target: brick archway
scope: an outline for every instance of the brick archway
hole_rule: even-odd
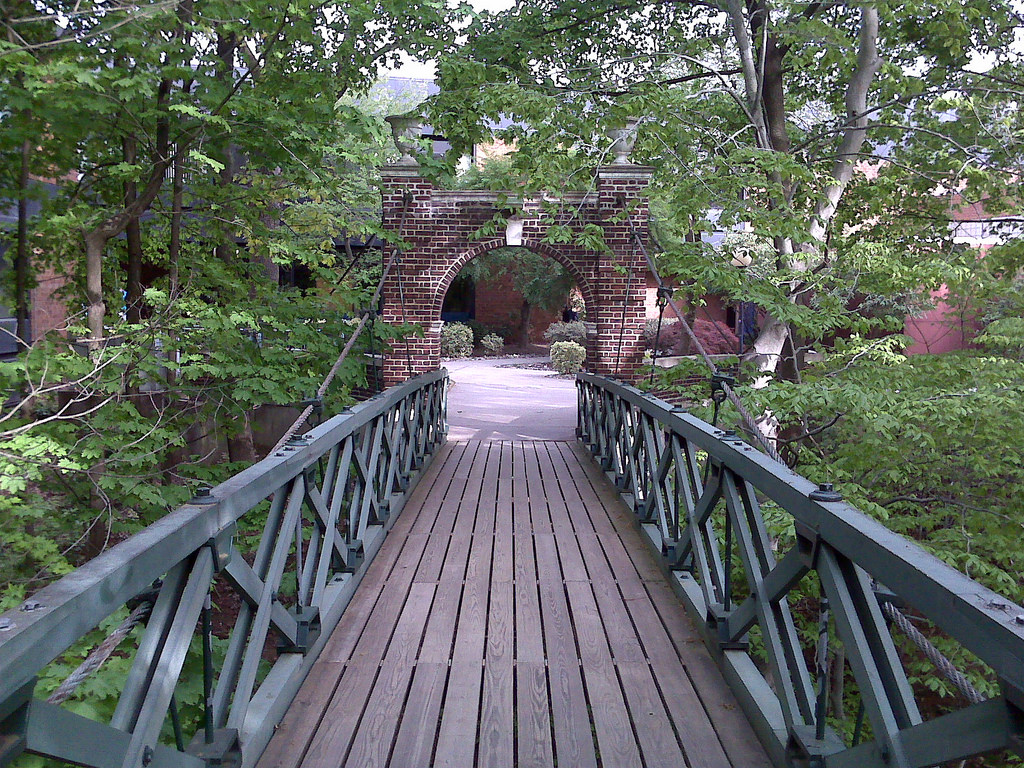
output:
[[[631,380],[642,362],[646,263],[634,242],[629,220],[623,217],[623,202],[630,208],[633,226],[645,241],[648,233],[648,207],[642,194],[652,174],[649,168],[626,165],[604,166],[598,170],[595,190],[562,196],[554,214],[550,200],[518,199],[511,193],[439,190],[421,176],[417,166],[397,165],[385,168],[383,175],[383,225],[408,243],[399,267],[385,283],[383,320],[388,323],[414,322],[423,326],[425,336],[400,342],[384,363],[384,383],[390,386],[410,376],[440,367],[440,313],[444,295],[459,271],[473,258],[505,245],[518,245],[558,261],[573,275],[584,297],[588,319],[587,370]],[[549,245],[543,238],[550,226],[564,224],[576,229],[590,223],[601,225],[609,251],[599,252],[571,244]],[[481,242],[476,235],[501,210],[510,207],[520,210],[505,230]],[[391,259],[391,245],[384,254],[385,263]]]

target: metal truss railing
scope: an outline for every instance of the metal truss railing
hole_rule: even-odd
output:
[[[1024,611],[842,501],[828,486],[819,487],[739,439],[634,388],[592,374],[578,374],[578,434],[630,504],[646,537],[671,574],[672,582],[766,747],[778,765],[864,768],[936,766],[994,750],[1021,750],[1024,724]],[[924,721],[885,615],[894,602],[929,620],[930,632],[943,633],[974,654],[999,679],[1000,695]],[[827,726],[829,642],[841,643],[859,698],[861,724],[841,733]],[[816,626],[800,631],[787,597],[801,589],[803,611]],[[762,506],[791,524],[787,536],[771,537]],[[787,551],[776,553],[780,540],[796,541]]]
[[[414,378],[344,412],[292,441],[282,450],[223,483],[37,593],[30,601],[0,619],[0,765],[25,751],[82,766],[141,768],[218,764],[253,765],[333,629],[416,480],[446,436],[446,372],[442,370]],[[33,696],[34,681],[39,672],[129,601],[149,589],[153,607],[140,640],[111,722],[100,723]],[[179,733],[176,747],[159,743],[165,720],[178,721],[174,693],[190,647],[202,647],[205,693],[205,723],[187,747]],[[222,662],[215,669],[210,634],[210,592],[215,583],[219,595],[233,590],[241,602]],[[252,531],[259,544],[246,548],[242,531]]]

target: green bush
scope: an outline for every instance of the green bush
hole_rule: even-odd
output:
[[[585,323],[581,321],[575,321],[573,322],[556,322],[551,324],[544,332],[544,337],[549,341],[553,343],[562,342],[573,342],[579,345],[584,345],[586,338],[586,330]]]
[[[445,323],[441,330],[441,353],[444,358],[464,358],[472,356],[474,346],[473,331],[468,325],[456,322],[454,323]]]
[[[501,336],[491,333],[482,338],[481,343],[483,347],[489,354],[498,355],[504,351],[504,341]]]
[[[586,356],[586,349],[581,345],[572,341],[559,341],[552,344],[550,352],[551,363],[553,368],[561,374],[575,374],[581,370]]]

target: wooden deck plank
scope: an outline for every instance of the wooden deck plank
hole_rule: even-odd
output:
[[[344,664],[336,663],[318,664],[310,675],[321,684],[303,686],[290,704],[287,714],[275,732],[274,737],[261,757],[259,763],[260,768],[294,768],[300,764],[344,672]]]
[[[565,591],[558,564],[555,538],[553,534],[538,534],[534,537],[536,545],[539,585],[546,652],[548,657],[552,723],[555,736],[555,750],[559,765],[582,766],[597,766],[597,761],[587,704]]]
[[[642,559],[639,534],[629,513],[586,454],[566,444],[459,443],[423,477],[432,486],[417,496],[419,506],[407,506],[372,567],[378,580],[362,584],[328,646],[333,656],[321,656],[261,761],[258,768],[338,768],[349,765],[401,768],[507,766],[688,766],[694,768],[766,768],[770,765],[715,665],[694,632],[654,558]]]
[[[392,743],[413,673],[413,665],[436,588],[433,584],[413,583],[410,589],[409,598],[382,663],[361,720],[353,736],[351,747],[345,764],[357,768],[384,768],[388,761]]]
[[[423,547],[423,554],[414,578],[414,582],[421,583],[436,583],[439,579],[451,540],[451,533],[440,533],[436,531],[430,534],[411,534],[410,538],[417,536],[424,536],[426,541]]]
[[[568,765],[577,768],[597,768],[597,758],[580,668],[576,661],[549,660],[548,669],[551,721],[554,733],[555,749],[558,765]]]
[[[474,488],[477,502],[477,508],[473,531],[475,535],[493,535],[495,530],[495,518],[499,512],[501,495],[493,492],[499,481],[500,475],[500,460],[502,448],[501,443],[488,444],[484,457],[485,462],[479,488]]]
[[[680,702],[676,702],[675,723],[693,727],[693,732],[685,737],[684,746],[692,756],[693,765],[721,766],[721,746],[732,764],[738,768],[770,766],[770,761],[759,742],[751,735],[751,727],[739,707],[738,702],[686,616],[683,607],[666,582],[659,566],[633,525],[623,524],[616,526],[626,544],[609,548],[615,555],[608,557],[617,575],[625,576],[632,571],[642,578],[647,601],[640,594],[628,593],[626,604],[639,626],[652,627],[654,618],[644,605],[653,607],[685,668],[690,687],[709,719],[710,728],[705,728],[701,718],[691,718],[694,711],[690,705],[691,719],[679,720],[682,714]],[[568,448],[558,447],[565,458],[569,452],[579,457],[579,463],[591,482],[591,487],[600,489],[600,509],[612,511],[609,520],[628,518],[628,511],[582,446]],[[644,641],[657,649],[657,659],[665,658],[665,647],[659,644],[657,632],[644,632]],[[659,675],[683,684],[671,665],[658,663]],[[709,732],[717,735],[714,741],[708,740]],[[612,500],[619,505],[617,514]]]
[[[493,531],[494,535],[491,578],[493,582],[502,581],[511,581],[514,573],[513,561],[514,536],[513,531],[514,502],[509,485],[499,486],[496,497],[492,491],[483,490],[480,503],[493,509]],[[513,447],[509,444],[501,444],[501,456]],[[500,463],[500,457],[496,456],[491,460],[496,472]],[[489,486],[485,485],[484,489],[494,489],[495,482]]]
[[[449,676],[449,681],[444,702],[433,765],[437,768],[466,768],[475,764],[476,737],[483,666],[482,662],[467,659],[457,662],[453,661]]]
[[[591,584],[587,582],[567,582],[566,586],[575,629],[578,640],[578,651],[582,664],[604,663],[612,664],[612,657],[604,627],[597,606]]]
[[[599,747],[602,765],[624,768],[643,766],[635,736],[614,666],[607,664],[584,664],[583,672],[592,713],[595,733]]]
[[[571,520],[569,506],[564,497],[562,487],[549,453],[548,446],[538,446],[537,457],[539,465],[539,482],[551,517],[552,529],[558,535],[560,559],[564,581],[588,581],[589,575],[579,545],[575,523]],[[573,511],[581,520],[585,530],[589,529],[589,517],[579,504],[573,504]]]
[[[533,531],[537,533],[550,533],[554,530],[548,505],[549,501],[541,477],[536,446],[532,443],[523,443],[521,455],[517,453],[520,463],[517,475],[517,488],[519,483],[524,487],[521,496],[525,498],[529,506],[529,517],[531,521]]]
[[[462,581],[441,581],[437,586],[432,609],[426,625],[424,636],[419,652],[418,661],[422,663],[447,663],[451,656],[454,636],[462,593]]]
[[[630,715],[633,722],[641,753],[643,768],[677,768],[684,763],[685,759],[649,666],[644,662],[621,662],[616,664]]]
[[[618,662],[628,661],[633,662],[646,662],[646,657],[618,587],[614,582],[600,579],[594,581],[593,587],[599,614],[607,635],[613,658]]]
[[[653,602],[683,663],[696,692],[732,765],[738,768],[769,768],[772,764],[760,743],[752,737],[750,723],[743,714],[738,702],[714,661],[707,652],[688,620],[677,598],[668,585],[650,583],[648,587]]]
[[[448,499],[459,498],[466,481],[466,475],[473,459],[473,446],[462,444],[455,447],[444,458],[439,468],[438,475],[426,496],[414,506],[406,505],[407,509],[415,513],[407,518],[403,511],[392,530],[394,534],[403,535],[410,533],[430,533],[441,509]],[[442,457],[437,458],[431,468],[437,466]]]
[[[395,586],[394,593],[403,592],[402,604],[392,620],[390,610],[380,615],[379,623],[375,620],[357,644],[352,659],[328,706],[306,753],[305,760],[322,765],[325,760],[333,761],[333,765],[341,765],[358,730],[368,703],[374,690],[379,670],[378,664],[393,647],[396,654],[409,653],[409,645],[414,649],[418,646],[429,601],[409,599],[410,573],[409,584]],[[426,589],[432,597],[434,585],[418,585],[420,591]]]
[[[390,768],[411,768],[417,766],[427,766],[431,764],[434,748],[434,743],[448,675],[448,662],[440,663],[416,663],[406,705],[399,724]]]
[[[356,608],[352,615],[367,618],[362,624],[349,618],[350,611],[346,610],[346,621],[341,622],[320,656],[320,660],[327,662],[346,662],[355,653],[357,648],[363,647],[380,633],[380,629],[387,629],[389,634],[406,599],[408,587],[415,573],[415,568],[421,556],[425,538],[409,536],[404,542],[396,540],[394,545],[403,547],[389,577],[372,586],[362,596],[359,589],[354,599],[348,610]]]
[[[514,578],[515,624],[516,639],[515,646],[515,659],[520,662],[543,663],[545,658],[543,640],[543,634],[533,535],[527,534],[516,534],[514,541]]]
[[[607,480],[603,473],[581,445],[561,448],[562,451],[570,451],[579,458],[577,462],[588,481],[588,488],[583,490],[582,494],[586,500],[596,500],[598,504],[588,504],[588,508],[596,516],[601,509],[615,527],[625,545],[621,554],[631,562],[642,580],[664,581],[664,576],[660,565],[643,543],[633,521],[632,513],[622,501],[617,491]],[[614,556],[609,552],[609,560]]]
[[[517,745],[516,768],[552,768],[554,761],[549,706],[549,699],[546,669],[544,663],[520,662],[516,664],[516,709]]]
[[[514,751],[514,671],[513,667],[514,649],[513,586],[511,581],[491,581],[486,651],[478,735],[478,754],[477,765],[483,768],[513,768],[515,760]]]

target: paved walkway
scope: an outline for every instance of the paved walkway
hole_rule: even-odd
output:
[[[519,358],[479,358],[452,360],[444,363],[450,374],[453,384],[449,396],[449,440],[516,441],[554,440],[561,441],[575,440],[576,394],[574,379],[557,376],[553,371],[521,367],[542,364],[548,360],[544,357],[523,357]]]

